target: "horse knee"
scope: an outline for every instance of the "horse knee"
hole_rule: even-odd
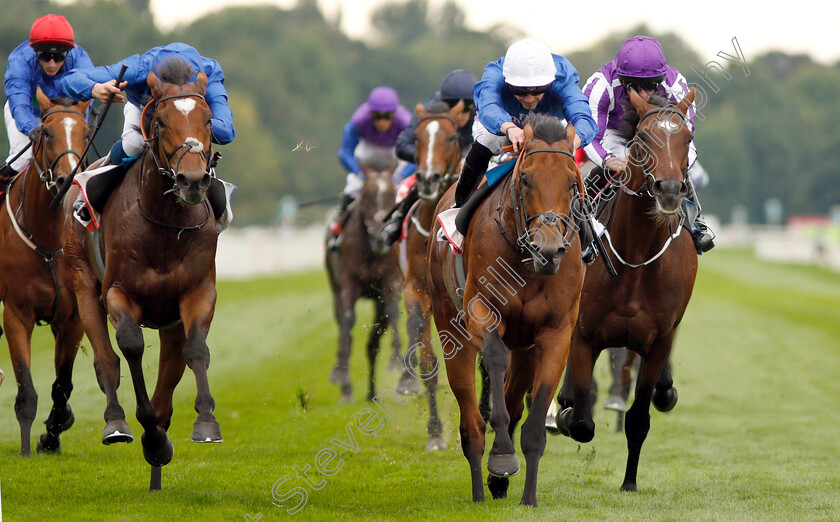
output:
[[[631,406],[625,417],[625,432],[628,444],[633,445],[637,444],[641,445],[646,438],[650,427],[650,416],[648,412],[640,413],[635,412]]]
[[[19,386],[14,407],[17,418],[19,422],[32,422],[36,416],[37,408],[38,396],[33,386],[29,385],[23,385]]]
[[[193,331],[190,334],[184,346],[183,351],[187,364],[191,369],[195,369],[198,363],[202,363],[205,370],[209,367],[209,360],[210,356],[208,347],[203,336]]]
[[[526,458],[530,456],[537,456],[537,458],[541,458],[544,452],[546,444],[546,430],[543,424],[530,423],[526,422],[522,427],[521,434],[521,448]]]
[[[144,349],[144,343],[142,331],[139,325],[131,319],[124,319],[118,325],[116,329],[116,338],[119,348],[127,358],[138,359],[142,357]]]

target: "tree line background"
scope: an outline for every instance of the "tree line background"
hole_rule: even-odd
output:
[[[371,43],[352,40],[339,30],[339,20],[326,18],[314,0],[300,0],[295,8],[237,7],[210,14],[166,33],[155,28],[147,0],[83,0],[67,5],[44,0],[0,0],[0,65],[5,69],[8,54],[27,37],[32,21],[48,12],[65,15],[74,27],[77,43],[84,47],[96,65],[106,65],[158,45],[180,40],[197,48],[201,54],[218,60],[224,69],[237,136],[232,144],[222,147],[218,175],[239,186],[233,201],[237,226],[276,223],[280,199],[290,195],[300,202],[339,193],[345,177],[336,157],[342,128],[373,87],[384,84],[394,87],[409,110],[437,89],[445,73],[456,68],[470,69],[479,78],[486,63],[503,55],[508,45],[526,34],[518,29],[501,25],[488,32],[476,32],[464,27],[464,14],[454,2],[432,10],[425,0],[411,0],[383,5],[373,13]],[[728,222],[735,206],[745,207],[750,222],[763,222],[765,202],[771,197],[781,201],[785,214],[824,214],[840,203],[840,184],[833,161],[840,149],[840,64],[824,65],[804,56],[775,52],[747,57],[750,74],[715,56],[700,56],[675,34],[655,33],[643,26],[608,36],[585,51],[566,54],[581,75],[581,83],[614,56],[619,46],[629,35],[646,34],[660,38],[670,65],[677,67],[689,81],[703,85],[708,95],[703,121],[695,120],[700,161],[711,175],[711,184],[699,192],[706,212]],[[122,113],[116,106],[110,113],[95,143],[103,154],[121,133]],[[730,80],[711,72],[720,92],[711,91],[689,67],[703,67],[710,59],[729,66]],[[309,207],[298,220],[323,219],[324,208]],[[730,42],[721,42],[721,50],[734,55]],[[6,134],[0,133],[4,156],[8,150]]]

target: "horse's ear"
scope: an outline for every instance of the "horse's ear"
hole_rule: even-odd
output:
[[[461,115],[464,109],[464,102],[462,98],[450,111],[450,116],[454,119]]]
[[[422,119],[426,114],[425,106],[421,103],[417,102],[419,103],[415,106],[415,113],[417,114],[418,118],[418,119]]]
[[[40,106],[43,113],[54,105],[45,94],[42,90],[40,86],[38,86],[36,92],[36,98]]]
[[[566,126],[566,131],[565,138],[571,145],[574,150],[575,136],[576,138],[576,131],[572,123],[568,122]]]
[[[636,90],[631,88],[628,91],[631,103],[634,107],[640,116],[644,115],[648,110],[648,105],[641,97]]]
[[[149,85],[153,98],[159,98],[161,94],[161,82],[157,75],[151,70],[147,76],[147,84]]]
[[[77,106],[80,112],[85,113],[86,113],[88,107],[93,100],[94,99],[92,99],[85,102],[81,102],[77,104]]]
[[[530,139],[534,137],[534,133],[530,123],[527,123],[523,129],[524,135],[524,136],[526,140]]]
[[[206,91],[207,79],[207,75],[202,71],[197,74],[194,84],[201,94],[204,94]]]
[[[681,100],[677,106],[677,109],[685,115],[688,115],[688,110],[694,101],[696,93],[696,86],[692,86],[692,87],[686,96]]]

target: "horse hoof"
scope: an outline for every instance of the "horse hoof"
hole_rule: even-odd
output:
[[[491,453],[488,459],[487,469],[490,474],[499,477],[507,477],[516,475],[520,469],[519,463],[515,453],[507,454],[495,454]]]
[[[134,438],[128,425],[125,420],[115,420],[107,423],[103,433],[102,442],[105,445],[110,445],[114,443],[129,443],[133,442]]]
[[[637,487],[635,483],[625,483],[621,486],[620,490],[626,492],[635,492],[637,491]]]
[[[671,388],[662,392],[655,390],[652,399],[653,404],[656,409],[661,412],[670,412],[676,405],[678,401],[678,395],[675,387],[671,387]]]
[[[502,499],[506,498],[509,485],[509,479],[506,477],[498,477],[490,474],[487,479],[487,485],[493,499]]]
[[[49,454],[56,454],[60,453],[61,445],[60,439],[57,437],[53,437],[46,433],[40,435],[40,436],[36,445],[36,452],[40,454],[44,453]]]
[[[555,434],[561,434],[565,436],[570,437],[569,426],[571,420],[572,412],[572,407],[567,407],[557,414],[556,419],[556,432],[550,430],[550,433]]]
[[[420,384],[417,379],[407,374],[400,377],[397,388],[397,392],[401,394],[408,395],[419,394],[421,390],[420,389]]]
[[[171,441],[165,433],[163,433],[163,443],[161,447],[156,449],[147,448],[145,441],[146,437],[146,432],[141,437],[141,442],[143,446],[143,454],[146,461],[152,466],[157,467],[161,467],[167,464],[172,460],[174,453],[174,447]]]
[[[339,400],[340,405],[341,404],[349,404],[353,402],[353,398],[352,395],[342,395],[342,396]]]
[[[198,443],[219,443],[223,442],[219,423],[215,421],[195,421],[191,441]]]
[[[432,452],[433,451],[446,450],[447,446],[445,442],[441,437],[435,437],[430,439],[427,443],[426,447],[426,451]]]
[[[345,368],[340,368],[336,365],[331,371],[329,375],[329,381],[337,385],[342,386],[349,385],[350,383],[349,371]]]
[[[626,401],[621,397],[617,395],[610,395],[604,405],[604,409],[611,410],[622,412],[626,411]]]

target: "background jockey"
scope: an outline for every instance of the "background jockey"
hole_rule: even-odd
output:
[[[436,104],[443,102],[451,109],[463,99],[464,109],[455,122],[459,139],[461,159],[465,158],[473,143],[472,128],[474,123],[475,109],[473,101],[473,92],[476,79],[472,72],[462,69],[452,71],[445,76],[440,87],[424,104],[426,111]],[[394,243],[400,236],[402,222],[407,212],[419,197],[416,186],[412,185],[405,197],[398,204],[392,212],[391,217],[382,232],[382,240],[388,244]],[[397,139],[396,152],[399,159],[416,164],[415,144],[416,140],[415,133],[418,123],[418,118],[416,114],[412,114],[411,120],[407,128],[400,133]]]
[[[375,156],[386,154],[396,157],[395,152],[397,137],[408,125],[411,118],[409,111],[399,103],[399,98],[395,90],[386,86],[380,86],[373,89],[369,94],[367,101],[358,107],[344,128],[338,154],[340,162],[347,172],[346,184],[337,211],[329,228],[328,247],[333,249],[339,246],[343,228],[349,216],[348,207],[358,196],[363,184],[362,169],[360,165]],[[415,165],[407,165],[403,167],[413,171]]]
[[[63,16],[49,14],[35,20],[31,28],[29,40],[22,43],[9,54],[5,78],[5,94],[7,101],[4,107],[4,116],[10,148],[7,164],[0,168],[0,184],[3,186],[26,165],[33,155],[29,149],[10,165],[8,161],[39,137],[41,109],[34,100],[39,85],[48,98],[67,96],[60,84],[60,80],[74,68],[89,68],[93,65],[86,51],[74,43],[74,32],[70,24]]]
[[[626,140],[620,137],[618,130],[624,126],[622,116],[626,110],[634,110],[629,100],[628,89],[633,88],[646,101],[654,94],[661,96],[674,103],[679,102],[689,90],[685,79],[678,70],[668,65],[661,45],[656,39],[645,36],[635,36],[625,41],[619,49],[615,60],[607,63],[587,80],[583,93],[587,96],[592,114],[598,124],[598,132],[593,141],[584,149],[589,160],[581,168],[581,174],[587,178],[588,184],[593,183],[600,189],[607,185],[607,177],[624,170],[627,165]],[[697,153],[693,140],[689,147],[688,165],[689,169],[689,198],[699,211],[692,236],[697,250],[704,252],[714,247],[713,236],[699,214],[700,207],[693,181],[703,186],[709,177],[696,161]],[[695,112],[693,105],[688,112],[688,128],[694,133],[693,117]]]
[[[523,123],[529,112],[548,114],[570,121],[576,129],[575,147],[588,144],[595,136],[597,127],[589,109],[587,101],[578,86],[579,75],[567,58],[552,53],[543,42],[530,39],[525,39],[512,44],[504,57],[487,65],[481,79],[475,86],[474,95],[477,112],[477,119],[473,129],[475,142],[466,158],[455,194],[455,205],[461,207],[478,184],[492,156],[500,154],[503,145],[512,144],[516,153],[524,143]]]

